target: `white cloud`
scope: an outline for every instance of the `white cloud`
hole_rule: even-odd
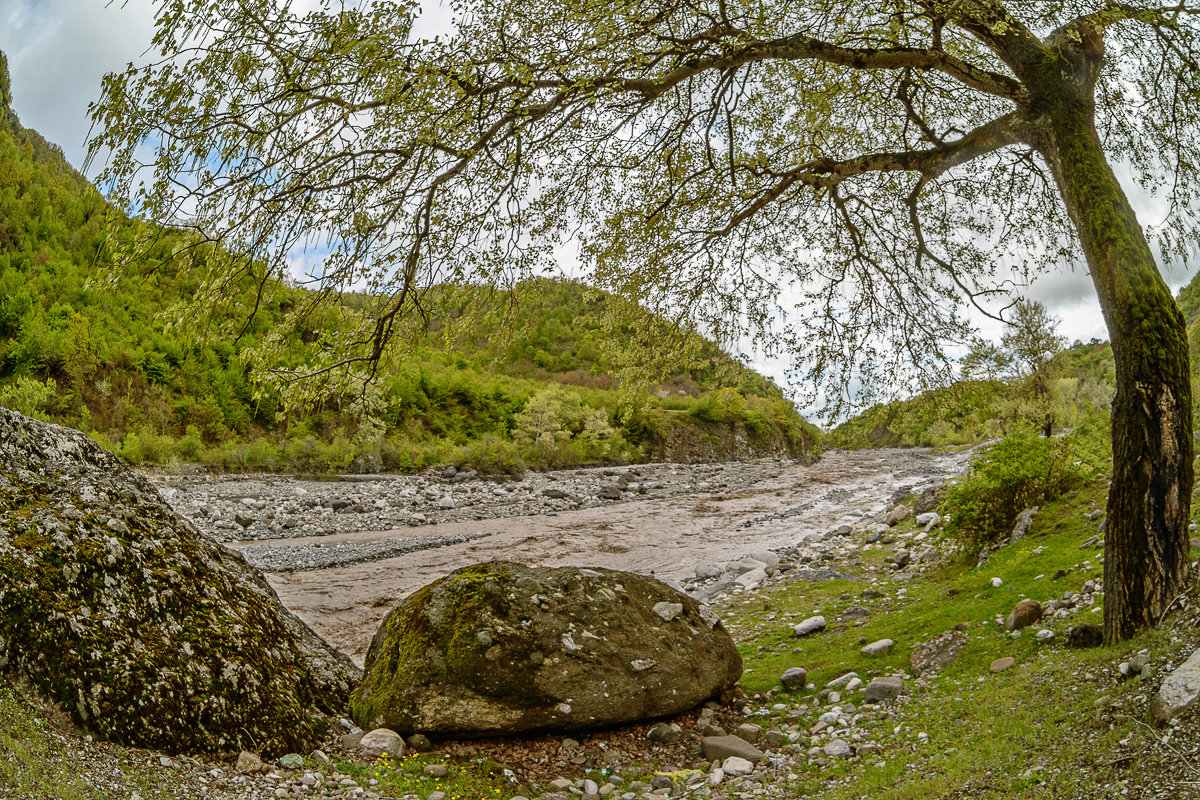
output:
[[[63,148],[69,161],[78,168],[83,162],[88,128],[87,105],[99,97],[101,76],[139,59],[149,46],[153,33],[153,7],[150,0],[129,0],[123,3],[100,0],[4,0],[0,5],[0,48],[8,58],[12,82],[14,108],[24,125],[37,130],[45,137]]]

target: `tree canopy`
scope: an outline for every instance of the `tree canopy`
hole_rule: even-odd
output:
[[[1186,257],[1198,192],[1196,15],[1186,6],[1160,3],[769,0],[725,2],[546,0],[451,4],[459,25],[437,38],[418,38],[416,2],[324,3],[308,14],[273,0],[166,0],[160,4],[156,44],[164,59],[107,77],[94,118],[93,154],[113,152],[103,179],[131,208],[198,229],[227,246],[230,257],[214,288],[258,259],[281,275],[302,246],[321,258],[316,284],[325,290],[365,285],[383,298],[370,322],[329,359],[376,351],[393,326],[395,312],[420,289],[444,280],[507,281],[544,266],[574,236],[597,282],[731,338],[748,319],[842,398],[851,377],[861,378],[866,402],[879,377],[910,377],[943,364],[944,344],[964,337],[966,305],[1004,287],[1007,261],[1018,273],[1080,259],[1079,248],[1050,174],[1029,141],[1038,109],[1004,49],[1026,35],[1054,49],[1103,29],[1109,55],[1099,76],[1096,119],[1107,151],[1170,203],[1157,235],[1168,257]]]
[[[1114,469],[1105,566],[1105,638],[1121,638],[1165,615],[1187,576],[1187,524],[1192,482],[1191,393],[1184,322],[1159,273],[1153,250],[1111,166],[1119,160],[1166,208],[1150,232],[1164,258],[1187,259],[1193,247],[1200,187],[1200,8],[1189,2],[1094,0],[512,0],[453,0],[454,30],[430,39],[417,32],[415,2],[323,0],[304,14],[277,0],[160,0],[155,41],[161,60],[106,77],[90,153],[112,153],[103,181],[130,208],[201,232],[227,249],[206,287],[281,274],[304,247],[320,258],[309,303],[349,286],[366,288],[378,303],[362,325],[325,353],[329,365],[377,361],[404,310],[438,281],[503,283],[552,262],[557,251],[577,245],[592,281],[728,339],[749,328],[759,342],[793,355],[797,369],[837,407],[844,397],[865,403],[879,384],[905,385],[946,369],[945,347],[969,329],[964,309],[1039,269],[1086,260],[1112,338],[1118,386],[1113,408]]]

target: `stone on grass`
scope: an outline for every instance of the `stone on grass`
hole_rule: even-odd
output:
[[[867,702],[877,703],[883,700],[898,698],[902,694],[904,687],[903,679],[895,676],[874,678],[865,690],[865,698]]]
[[[1029,598],[1025,598],[1018,602],[1008,617],[1005,626],[1010,631],[1023,629],[1039,621],[1043,615],[1042,605],[1037,601]]]
[[[681,713],[734,687],[741,674],[741,660],[734,642],[717,620],[706,620],[698,601],[651,577],[605,569],[531,567],[509,562],[493,562],[462,568],[410,595],[384,619],[368,650],[365,676],[351,696],[350,709],[359,726],[450,735],[496,735],[538,730],[585,730]],[[655,661],[655,668],[640,670],[631,665],[642,660]]]
[[[784,672],[780,677],[780,681],[784,688],[790,690],[803,689],[807,684],[807,672],[804,668],[798,667],[791,667]]]
[[[433,748],[432,743],[426,735],[420,733],[416,733],[408,737],[406,741],[407,745],[415,752],[422,753],[430,752]]]
[[[894,645],[894,641],[890,639],[883,639],[868,644],[861,649],[862,654],[868,656],[875,656],[887,653],[891,650]]]
[[[888,512],[885,520],[887,525],[894,526],[903,521],[912,518],[912,508],[907,505],[896,505]]]
[[[378,728],[363,734],[358,745],[363,752],[370,756],[379,756],[385,753],[395,758],[403,758],[405,746],[403,739],[395,731],[385,728]]]
[[[824,616],[819,615],[810,617],[792,627],[793,631],[796,636],[802,637],[823,630],[826,626],[826,621]]]
[[[992,662],[989,668],[992,673],[998,673],[1011,668],[1016,664],[1015,658],[1011,657],[1003,657]]]
[[[288,752],[307,752],[329,733],[329,715],[340,712],[359,673],[351,660],[331,647],[282,606],[267,580],[240,555],[200,533],[192,523],[177,514],[152,484],[84,435],[0,408],[0,664],[10,677],[25,681],[93,737],[168,753],[211,754],[256,749],[272,759]]]
[[[1188,659],[1165,678],[1158,692],[1152,697],[1150,706],[1153,719],[1160,724],[1166,723],[1197,703],[1200,698],[1200,649],[1197,649]]]
[[[727,735],[716,737],[704,737],[701,741],[701,746],[704,758],[710,761],[716,761],[725,759],[731,756],[737,756],[756,763],[764,757],[764,753],[752,744],[737,736]]]
[[[966,634],[955,630],[951,630],[938,635],[916,647],[910,657],[910,664],[918,677],[939,671],[954,660],[959,654],[968,641]]]

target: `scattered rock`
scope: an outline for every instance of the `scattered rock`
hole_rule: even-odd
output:
[[[885,521],[887,525],[893,526],[912,517],[912,509],[910,506],[901,504],[892,507],[888,512]]]
[[[916,647],[910,657],[910,664],[918,677],[939,671],[954,660],[959,654],[968,641],[967,635],[959,631],[951,630],[938,635]]]
[[[725,776],[736,777],[748,775],[754,771],[755,764],[744,758],[737,756],[729,756],[722,762],[721,769]]]
[[[1003,657],[992,662],[989,669],[993,673],[998,673],[1012,668],[1016,663],[1015,658],[1011,657]]]
[[[1033,520],[1040,508],[1035,506],[1024,510],[1018,514],[1012,531],[1008,540],[1008,544],[1012,544],[1024,538],[1032,524]]]
[[[763,731],[761,726],[751,723],[743,723],[736,728],[735,735],[752,744],[757,744],[762,737]]]
[[[259,748],[271,756],[308,750],[328,732],[328,715],[341,709],[359,673],[349,659],[329,646],[282,606],[264,576],[237,554],[205,536],[172,509],[152,484],[84,435],[0,408],[0,664],[57,703],[76,725],[96,737],[164,752],[213,753]]]
[[[824,745],[823,751],[826,756],[832,758],[848,758],[853,755],[853,751],[849,745],[844,741],[840,739],[833,739]]]

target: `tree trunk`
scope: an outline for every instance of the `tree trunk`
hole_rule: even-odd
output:
[[[1115,357],[1117,390],[1112,409],[1113,474],[1108,498],[1104,574],[1104,639],[1109,644],[1132,636],[1138,629],[1157,624],[1186,583],[1188,569],[1190,500],[1193,478],[1192,402],[1185,322],[1159,272],[1136,216],[1108,164],[1093,123],[1093,110],[1089,90],[1081,100],[1078,95],[1043,118],[1037,145],[1050,166],[1080,238],[1110,336]]]

